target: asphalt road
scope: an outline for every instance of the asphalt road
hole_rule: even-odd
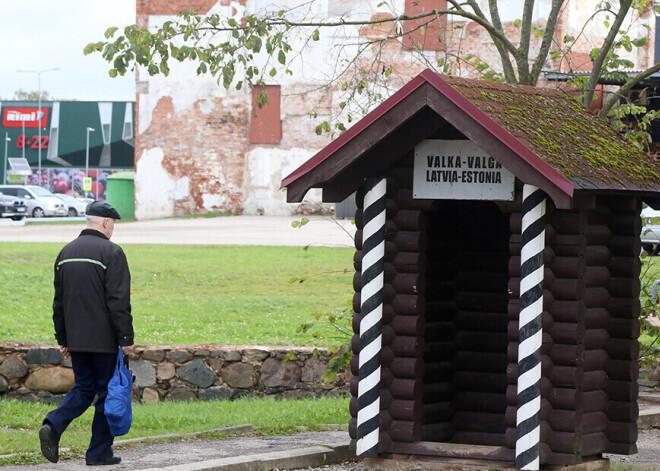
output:
[[[349,220],[335,220],[328,216],[308,216],[310,222],[299,228],[292,227],[292,222],[301,220],[304,216],[229,216],[228,217],[202,218],[165,219],[120,223],[116,225],[112,240],[119,244],[181,244],[226,245],[321,246],[353,247],[353,238],[356,226]],[[73,225],[69,220],[62,218],[56,222],[50,219],[48,224],[19,222],[0,218],[0,241],[41,242],[52,242],[67,243],[76,237],[84,227],[84,220],[79,217]],[[62,220],[69,221],[65,225]]]

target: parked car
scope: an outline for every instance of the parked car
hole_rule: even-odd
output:
[[[17,199],[10,196],[7,196],[0,192],[0,218],[10,218],[16,221],[19,221],[26,217],[27,211],[27,206]]]
[[[0,190],[3,194],[15,197],[27,206],[27,215],[37,218],[48,216],[67,216],[67,209],[63,202],[52,193],[45,189],[37,186],[29,185],[25,186],[19,185],[0,185]]]
[[[76,198],[70,195],[57,193],[56,196],[64,202],[68,209],[68,216],[71,217],[81,216],[85,215],[86,208],[89,203],[93,201],[93,199],[87,198]]]
[[[641,215],[645,225],[643,227],[640,237],[642,244],[642,248],[650,255],[656,255],[660,253],[660,211],[656,211],[649,207],[642,209]]]

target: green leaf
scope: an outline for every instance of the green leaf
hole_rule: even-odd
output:
[[[105,32],[105,38],[108,39],[114,35],[114,33],[119,29],[116,27],[109,27]]]
[[[269,73],[270,76],[273,77],[277,74],[277,71],[274,66]]]
[[[89,43],[84,49],[83,51],[85,55],[88,55],[96,50],[95,46],[93,43]]]
[[[319,39],[319,30],[317,29],[313,32],[312,37],[312,38],[314,41],[318,41]]]
[[[637,47],[641,47],[649,43],[649,38],[647,37],[643,37],[641,38],[633,39],[632,44]]]
[[[515,19],[513,23],[516,28],[520,28],[522,24],[522,21],[519,19]]]
[[[284,51],[280,49],[279,53],[278,54],[278,61],[279,63],[284,65],[286,61],[286,57]]]
[[[108,73],[109,73],[109,76],[113,78],[117,77],[117,70],[113,68],[114,69],[110,69]]]

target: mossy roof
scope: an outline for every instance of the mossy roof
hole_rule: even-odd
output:
[[[660,187],[660,163],[635,146],[625,141],[617,131],[563,91],[467,79],[442,77],[446,82],[520,142],[554,169],[572,182],[576,189],[617,189],[658,191]]]

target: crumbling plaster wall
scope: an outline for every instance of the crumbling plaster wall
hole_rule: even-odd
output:
[[[250,144],[251,95],[249,90],[226,90],[211,77],[196,74],[194,65],[171,63],[171,75],[149,77],[144,70],[138,71],[138,135],[136,149],[136,217],[140,219],[193,213],[224,212],[255,214],[287,214],[318,209],[322,196],[317,189],[309,193],[303,205],[289,205],[279,185],[283,178],[330,142],[329,135],[317,136],[313,129],[320,121],[331,118],[345,98],[340,85],[363,65],[370,65],[370,57],[350,68],[330,87],[324,87],[329,77],[334,75],[340,57],[351,57],[355,50],[355,39],[359,36],[376,39],[389,33],[389,23],[366,27],[349,26],[322,30],[320,40],[302,46],[303,37],[292,43],[293,51],[305,51],[289,65],[292,75],[278,74],[276,84],[281,86],[281,108],[282,138],[280,144]],[[383,85],[391,93],[439,58],[472,52],[496,70],[501,70],[500,58],[485,30],[475,23],[455,18],[449,20],[442,37],[446,50],[414,52],[402,48],[398,42],[391,41],[381,50],[383,62],[394,66],[394,72]],[[215,13],[240,19],[246,15],[266,9],[285,9],[300,5],[294,0],[204,0],[188,1],[138,0],[138,24],[152,26],[161,24],[183,8],[194,7],[201,13]],[[344,17],[354,20],[384,17],[386,7],[376,0],[324,0],[314,2],[309,10],[305,10],[308,21]],[[576,35],[595,8],[591,3],[572,0],[564,10],[558,24],[558,37],[568,34]],[[577,42],[571,57],[573,64],[589,70],[588,53],[604,36],[603,18],[597,17],[585,30],[585,40]],[[513,24],[521,10],[518,0],[499,1],[501,17],[507,36],[516,44],[519,29]],[[648,66],[652,57],[651,45],[631,51],[628,57],[640,67]],[[541,28],[550,10],[551,0],[536,1],[533,20]],[[654,28],[655,18],[650,11],[630,27],[640,29],[646,23]],[[568,70],[566,61],[557,60],[546,64],[545,70]],[[456,75],[476,77],[478,72],[468,66],[453,70]],[[534,57],[540,46],[541,37],[532,36],[530,57]],[[393,1],[396,12],[405,12],[405,0]],[[480,0],[482,9],[488,12],[488,1]],[[356,108],[354,122],[363,115]],[[317,113],[316,119],[309,116],[310,110]],[[561,84],[555,83],[540,84],[555,87]],[[373,108],[362,99],[362,106]]]

